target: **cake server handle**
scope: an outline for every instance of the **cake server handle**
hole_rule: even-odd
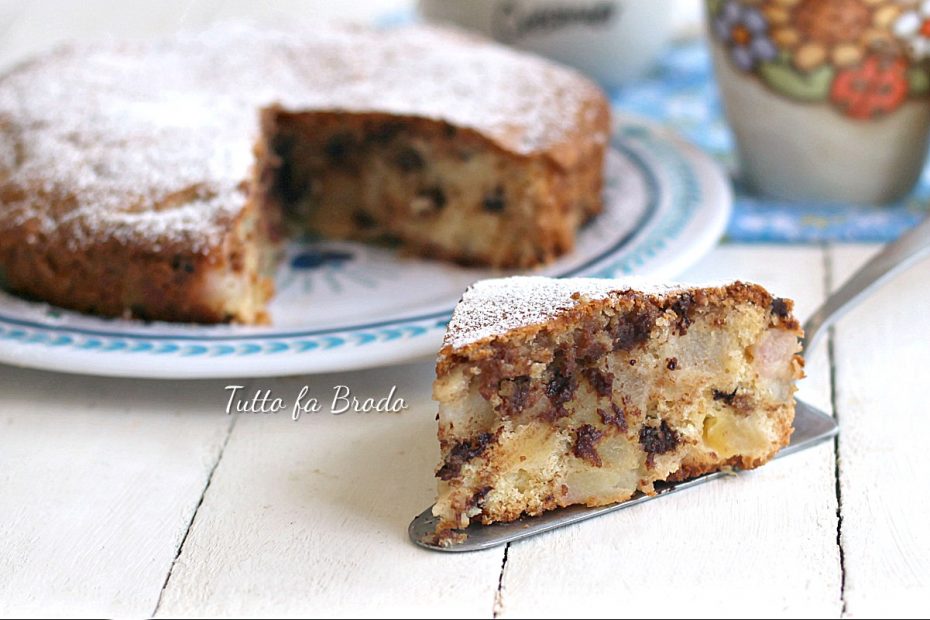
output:
[[[888,244],[875,256],[864,265],[824,302],[810,317],[804,325],[803,352],[809,354],[827,331],[836,321],[880,286],[930,252],[930,216],[913,228],[905,233],[895,241]]]

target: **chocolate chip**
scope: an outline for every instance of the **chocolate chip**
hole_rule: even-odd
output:
[[[718,390],[713,390],[713,397],[715,401],[722,401],[728,406],[732,408],[738,413],[743,415],[747,415],[753,411],[754,407],[754,402],[751,394],[738,394],[738,387],[729,393]]]
[[[713,391],[713,399],[716,401],[722,401],[729,405],[733,403],[734,398],[736,397],[738,388],[734,388],[733,392],[726,392],[721,390],[715,389]]]
[[[523,376],[508,380],[501,381],[501,386],[499,391],[502,400],[501,407],[501,413],[513,415],[522,412],[528,404],[533,404],[538,398],[538,393],[530,403],[531,390],[531,379],[527,376]]]
[[[663,420],[658,427],[645,425],[641,428],[639,436],[639,441],[643,448],[647,453],[647,464],[651,467],[654,463],[654,455],[659,454],[664,454],[674,449],[679,443],[679,434],[673,429]]]
[[[353,223],[360,229],[371,229],[376,226],[376,222],[372,215],[364,211],[358,210],[352,214]]]
[[[575,436],[575,442],[573,448],[573,453],[576,457],[587,461],[597,467],[602,467],[602,461],[596,449],[597,444],[601,438],[603,433],[594,428],[592,425],[586,424],[576,429]]]
[[[577,347],[577,356],[580,362],[584,364],[593,364],[608,352],[608,347],[604,344],[592,336],[588,336],[579,341]]]
[[[297,139],[294,134],[280,133],[271,138],[270,145],[273,152],[280,157],[287,157],[291,155],[297,144]]]
[[[474,438],[456,444],[450,451],[444,464],[437,473],[436,476],[444,481],[448,481],[458,475],[463,465],[470,461],[483,453],[492,441],[495,436],[490,433],[482,433]]]
[[[326,156],[335,163],[340,163],[347,159],[351,152],[354,146],[354,139],[351,134],[343,133],[332,136],[326,143],[324,149]]]
[[[294,166],[286,160],[278,169],[275,185],[277,194],[284,203],[289,204],[293,204],[297,202],[310,191],[311,184],[309,176],[296,173]]]
[[[554,418],[562,417],[567,414],[564,408],[564,404],[573,398],[577,383],[573,375],[566,375],[556,372],[552,378],[546,385],[546,393],[553,407]]]
[[[678,317],[677,326],[679,335],[686,335],[688,328],[692,325],[694,305],[694,299],[690,293],[683,293],[671,304],[671,308]]]
[[[187,273],[194,273],[195,269],[194,264],[188,259],[179,255],[175,255],[172,259],[171,265],[173,270],[178,271],[183,271]]]
[[[617,320],[613,333],[615,351],[621,350],[629,351],[648,340],[657,317],[657,312],[651,305],[644,308],[633,310]]]
[[[416,172],[423,169],[424,165],[424,160],[418,151],[411,147],[406,147],[401,149],[394,159],[395,165],[402,171],[406,173]]]
[[[272,144],[272,149],[281,161],[275,172],[274,185],[274,191],[283,203],[294,203],[310,191],[310,179],[308,175],[302,174],[292,163],[293,154],[296,147],[296,139],[291,136],[282,135],[276,137]]]
[[[529,390],[530,381],[529,377],[520,377],[514,381],[514,391],[511,399],[512,405],[515,410],[520,411],[524,408],[527,401]]]
[[[501,187],[497,187],[496,189],[485,196],[483,202],[483,210],[489,213],[499,213],[503,211],[506,205],[504,197],[504,192]]]
[[[676,357],[666,359],[666,366],[669,371],[675,371],[678,367],[678,361]]]
[[[404,127],[403,123],[393,122],[387,122],[371,130],[366,137],[367,141],[374,143],[383,145],[389,143],[399,134],[403,131]]]
[[[603,397],[612,395],[612,386],[614,377],[612,373],[601,373],[597,368],[591,368],[583,371],[583,374],[597,395]]]
[[[790,304],[791,302],[783,298],[774,298],[771,305],[773,314],[782,319],[787,319],[790,315]]]
[[[469,502],[470,506],[475,507],[481,507],[487,494],[492,490],[492,486],[484,486],[476,490]]]
[[[606,426],[615,426],[625,433],[628,429],[625,412],[615,403],[611,403],[611,412],[598,407],[597,412],[601,419],[602,423]]]
[[[271,147],[281,162],[275,171],[274,182],[274,191],[284,204],[292,204],[296,202],[310,191],[310,176],[296,167],[292,162],[298,140],[292,136],[283,135],[275,137]]]

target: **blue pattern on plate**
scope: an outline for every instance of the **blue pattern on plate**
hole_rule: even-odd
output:
[[[214,342],[205,337],[202,342],[183,343],[136,340],[134,336],[106,335],[100,337],[82,335],[79,330],[64,334],[57,334],[40,326],[24,328],[6,325],[0,322],[0,341],[6,340],[52,347],[66,346],[86,351],[137,353],[165,356],[198,357],[204,356],[219,357],[232,355],[245,356],[258,354],[299,353],[319,349],[327,350],[348,345],[357,346],[400,339],[415,338],[431,331],[445,329],[447,322],[447,313],[396,322],[389,326],[380,328],[376,325],[354,332],[316,337],[301,337],[279,340],[268,340],[259,337],[250,342]],[[159,340],[157,335],[150,340]]]
[[[299,253],[290,260],[290,265],[293,270],[316,270],[328,265],[340,265],[353,259],[353,254],[350,252],[334,250],[328,250],[316,248],[309,248]]]
[[[878,207],[835,204],[800,204],[777,201],[751,194],[736,184],[734,210],[727,231],[727,238],[732,241],[767,242],[821,242],[826,241],[885,242],[893,239],[925,217],[930,196],[930,165],[927,165],[916,190],[899,204]],[[715,157],[732,171],[735,163],[732,137],[725,123],[706,45],[701,41],[690,41],[673,46],[664,56],[659,66],[649,76],[612,92],[613,103],[621,111],[655,120],[674,129]]]

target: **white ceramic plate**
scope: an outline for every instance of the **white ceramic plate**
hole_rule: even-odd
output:
[[[465,288],[473,281],[502,273],[484,269],[464,268],[427,260],[401,257],[387,249],[352,242],[293,242],[277,275],[278,292],[270,307],[273,325],[260,327],[184,325],[91,317],[0,293],[0,362],[41,369],[97,375],[155,378],[206,378],[271,376],[339,371],[393,364],[437,354],[449,314]],[[674,277],[708,251],[722,235],[730,212],[731,192],[725,175],[709,157],[674,136],[653,126],[625,120],[617,128],[606,169],[605,212],[580,231],[575,252],[536,272],[548,275],[610,277],[636,274],[662,279]]]

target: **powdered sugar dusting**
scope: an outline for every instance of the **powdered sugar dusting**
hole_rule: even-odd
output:
[[[649,294],[662,295],[689,288],[685,285],[673,284],[658,284],[636,277],[621,279],[575,278],[557,279],[533,276],[516,276],[512,277],[479,281],[466,291],[454,312],[446,333],[444,344],[453,348],[457,348],[488,338],[501,335],[513,329],[530,325],[542,324],[571,309],[582,301],[603,299],[615,292],[634,290]],[[572,298],[577,294],[579,299]]]
[[[61,49],[20,67],[0,79],[0,229],[22,230],[80,248],[104,239],[156,248],[173,243],[204,253],[219,243],[247,199],[242,183],[249,179],[253,162],[252,147],[259,135],[259,110],[272,104],[291,110],[317,109],[384,112],[440,119],[461,127],[473,128],[512,151],[527,154],[558,146],[580,125],[596,87],[573,73],[538,59],[456,33],[418,26],[382,32],[349,27],[329,27],[312,31],[266,30],[230,25],[144,44],[109,44]]]

